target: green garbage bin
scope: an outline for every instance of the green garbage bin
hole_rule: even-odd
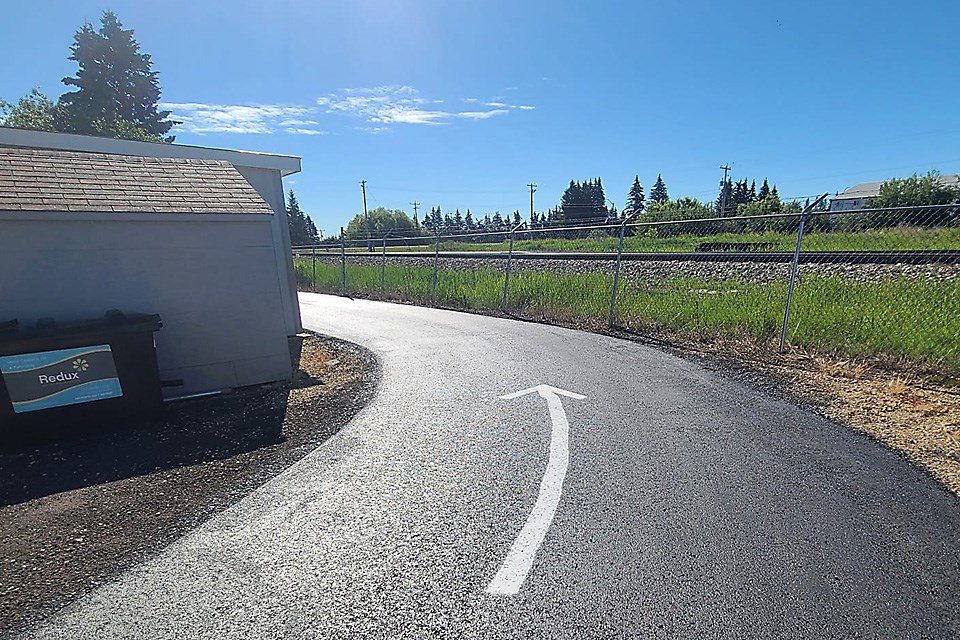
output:
[[[111,310],[101,318],[87,321],[62,323],[44,320],[29,328],[20,326],[14,321],[0,324],[0,438],[5,443],[15,443],[114,428],[122,421],[133,421],[156,414],[162,406],[162,395],[153,334],[163,326],[157,314],[127,314]]]

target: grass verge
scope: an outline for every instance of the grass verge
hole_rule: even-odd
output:
[[[858,357],[874,357],[924,368],[928,374],[957,379],[960,374],[960,280],[935,281],[910,278],[887,278],[875,283],[809,274],[796,289],[787,338],[791,345],[812,351]],[[680,277],[654,281],[622,279],[615,315],[615,325],[656,334],[726,335],[764,342],[779,334],[788,287],[785,282],[770,283]],[[482,312],[499,310],[505,281],[502,272],[490,269],[440,271],[433,296],[433,270],[426,267],[387,265],[381,274],[380,266],[347,264],[347,294]],[[611,276],[598,273],[564,273],[545,271],[520,271],[512,274],[507,305],[511,314],[537,320],[571,324],[596,329],[606,327],[612,288]],[[339,264],[317,262],[315,287],[311,262],[299,260],[295,265],[299,283],[320,292],[340,293],[341,273]]]

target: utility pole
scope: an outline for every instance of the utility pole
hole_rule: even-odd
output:
[[[372,245],[370,237],[370,231],[368,214],[367,210],[366,187],[366,181],[361,179],[360,183],[362,191],[365,229],[367,238],[368,251],[372,251]]]
[[[418,208],[420,204],[418,201],[413,201],[415,202],[410,203],[414,210],[414,226],[419,228],[418,212]]]
[[[537,188],[537,185],[533,183],[529,183],[528,185],[530,193],[530,217],[531,229],[532,227],[533,220],[534,214],[534,194]]]
[[[719,214],[720,217],[725,217],[726,209],[727,185],[728,173],[732,168],[727,164],[718,167],[724,170],[724,176],[721,185],[721,206]]]

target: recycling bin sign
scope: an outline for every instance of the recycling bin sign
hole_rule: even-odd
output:
[[[0,371],[15,413],[22,413],[113,398],[122,397],[123,393],[110,345],[102,344],[74,348],[0,356]]]

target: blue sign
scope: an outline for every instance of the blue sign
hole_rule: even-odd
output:
[[[21,413],[118,397],[123,395],[110,345],[94,345],[84,347],[6,356],[0,356],[0,373],[16,414]]]

